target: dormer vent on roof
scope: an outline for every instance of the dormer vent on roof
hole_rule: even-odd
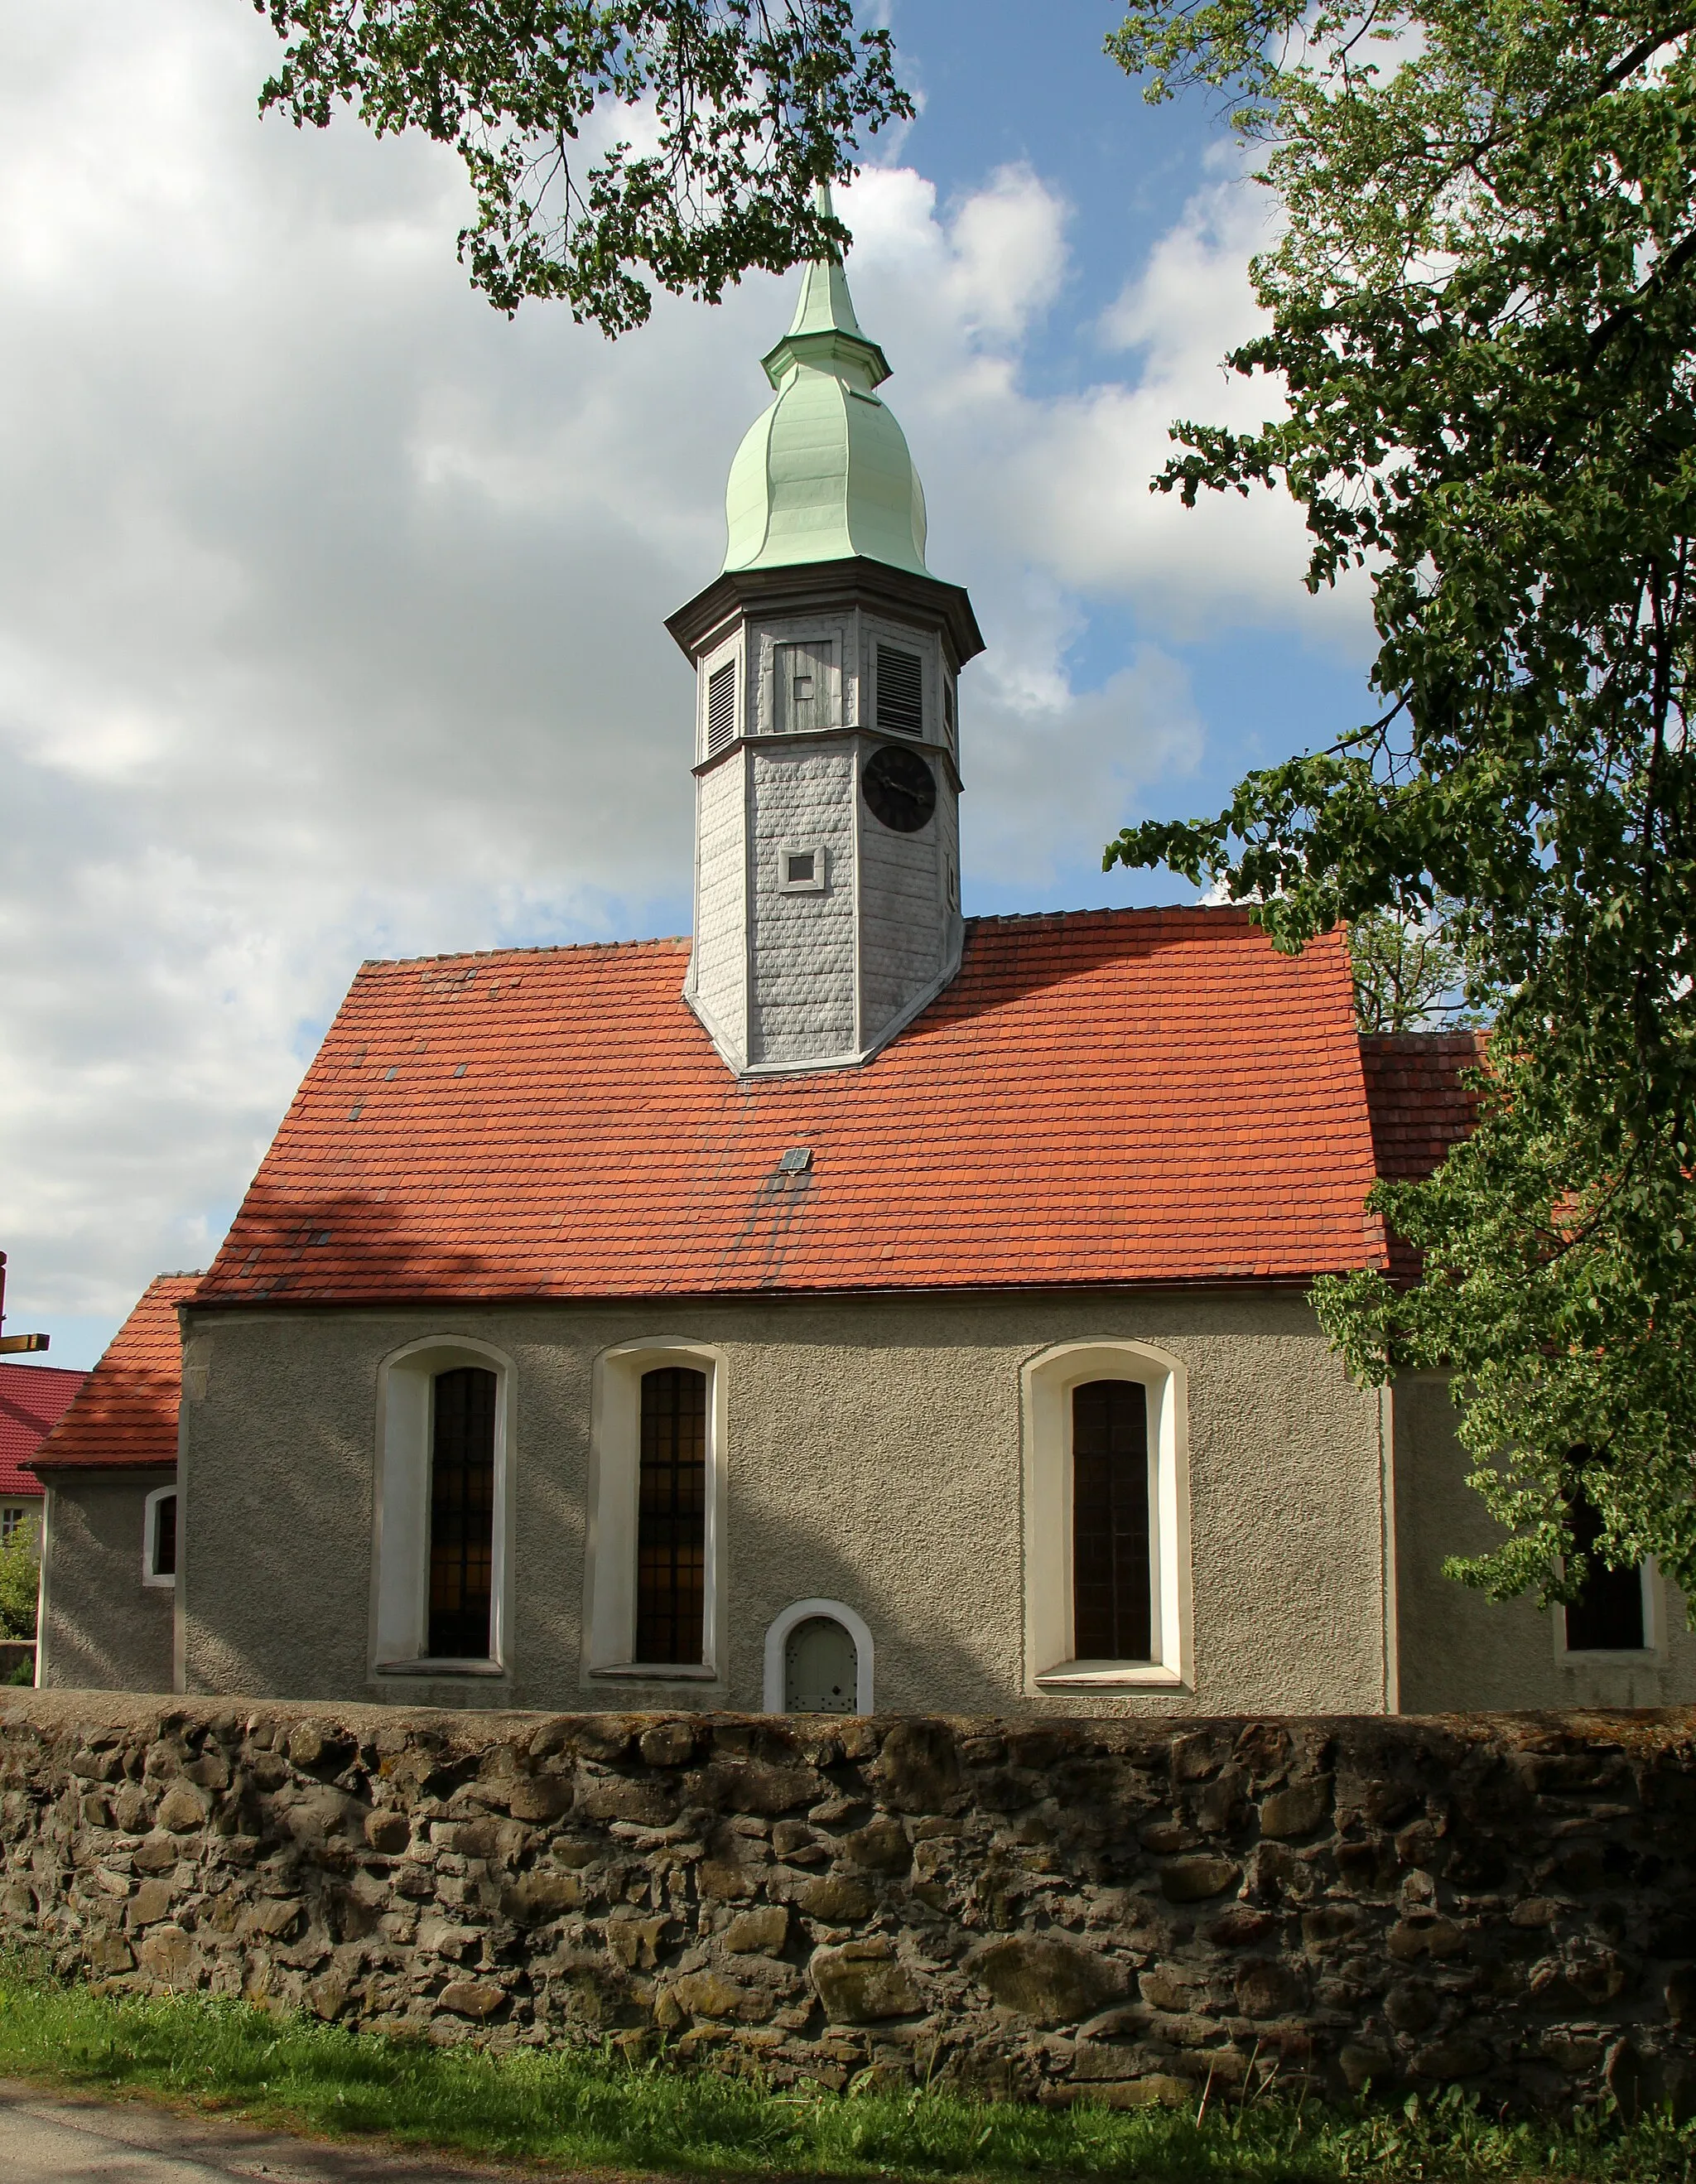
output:
[[[827,259],[806,268],[791,328],[762,360],[776,397],[745,437],[732,464],[726,497],[727,549],[720,576],[667,623],[697,670],[695,933],[685,993],[729,1068],[748,1076],[854,1066],[879,1051],[954,978],[960,964],[959,672],[983,647],[967,593],[929,573],[924,497],[903,431],[877,391],[891,374],[883,350],[860,329],[842,263]]]

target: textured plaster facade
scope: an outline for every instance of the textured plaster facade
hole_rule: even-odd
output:
[[[1409,1712],[1564,1707],[1654,1707],[1696,1701],[1696,1636],[1688,1626],[1683,1596],[1651,1569],[1648,1586],[1648,1649],[1643,1653],[1568,1655],[1563,1646],[1564,1618],[1558,1611],[1543,1611],[1531,1596],[1499,1604],[1443,1575],[1445,1557],[1486,1552],[1500,1537],[1481,1499],[1465,1484],[1472,1462],[1454,1438],[1454,1413],[1446,1382],[1439,1375],[1421,1374],[1401,1384],[1394,1397],[1402,1705]]]
[[[168,1691],[173,1686],[175,1592],[170,1587],[142,1584],[143,1510],[149,1491],[170,1481],[170,1469],[78,1474],[66,1472],[50,1478],[47,1508],[47,1565],[38,1675],[44,1685],[74,1688]]]
[[[1158,1715],[1289,1708],[1337,1713],[1682,1704],[1696,1700],[1696,1649],[1678,1593],[1652,1575],[1649,1648],[1639,1656],[1565,1655],[1559,1617],[1524,1601],[1498,1606],[1442,1575],[1443,1556],[1488,1545],[1489,1519],[1469,1489],[1444,1384],[1421,1377],[1386,1399],[1351,1386],[1294,1288],[502,1308],[212,1312],[190,1315],[182,1425],[182,1674],[188,1691],[461,1707],[760,1708],[769,1629],[798,1600],[841,1602],[872,1631],[879,1711]],[[1030,1369],[1071,1343],[1137,1344],[1182,1368],[1187,1678],[1168,1687],[1067,1690],[1038,1685],[1031,1657]],[[722,1419],[718,1674],[694,1683],[593,1674],[586,1628],[598,1365],[622,1346],[688,1344],[716,1358]],[[376,1669],[374,1616],[384,1362],[424,1338],[471,1339],[503,1360],[509,1418],[502,1674],[453,1676]],[[56,1685],[165,1690],[173,1683],[173,1592],[140,1583],[143,1502],[168,1471],[62,1476],[49,1512],[43,1681]]]
[[[1343,1377],[1297,1292],[649,1305],[646,1307],[197,1314],[192,1343],[205,1392],[184,1402],[184,1607],[187,1689],[475,1705],[760,1707],[767,1625],[797,1598],[838,1599],[862,1614],[876,1636],[879,1709],[1234,1711],[1276,1704],[1317,1711],[1381,1712],[1388,1697],[1380,1406]],[[1195,1689],[1057,1696],[1028,1684],[1023,1658],[1021,1368],[1053,1345],[1088,1340],[1152,1342],[1186,1366]],[[710,1684],[609,1685],[587,1674],[582,1624],[595,1359],[616,1346],[651,1340],[711,1345],[724,1372],[723,1673]],[[511,1360],[509,1645],[502,1677],[437,1682],[373,1673],[370,1640],[380,1369],[385,1357],[425,1334],[473,1336]]]

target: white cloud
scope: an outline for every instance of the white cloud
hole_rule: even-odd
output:
[[[1247,431],[1283,413],[1275,387],[1226,372],[1221,359],[1264,327],[1247,275],[1248,258],[1276,240],[1270,199],[1247,178],[1232,177],[1198,192],[1103,320],[1103,343],[1135,357],[1135,378],[1107,381],[1053,408],[1019,453],[1015,493],[1027,515],[1034,548],[1063,581],[1088,593],[1130,593],[1172,634],[1189,638],[1225,621],[1238,625],[1293,622],[1312,634],[1355,644],[1364,627],[1361,597],[1349,590],[1310,602],[1293,580],[1306,564],[1310,545],[1295,506],[1279,494],[1204,494],[1187,510],[1176,493],[1151,493],[1150,481],[1176,453],[1170,430],[1178,419]]]
[[[275,51],[264,27],[228,0],[97,0],[75,12],[0,2],[0,751],[8,823],[0,900],[6,1001],[0,1035],[0,1224],[19,1311],[117,1314],[153,1269],[205,1261],[356,961],[368,955],[675,928],[687,916],[689,681],[660,622],[717,569],[728,458],[766,393],[756,361],[787,316],[789,284],[755,280],[715,312],[663,300],[650,327],[614,346],[542,309],[506,322],[470,292],[452,254],[464,199],[453,159],[411,140],[375,143],[348,120],[319,136],[254,118],[254,95]],[[1126,372],[1070,402],[1038,399],[1021,381],[1022,345],[1063,293],[1067,207],[1038,176],[1014,167],[952,207],[910,169],[869,170],[844,200],[860,315],[897,365],[892,395],[926,477],[938,572],[970,582],[991,644],[966,711],[968,867],[1040,884],[1120,824],[1151,783],[1193,763],[1200,733],[1179,666],[1159,640],[1204,610],[1271,615],[1294,590],[1287,522],[1231,511],[1187,534],[1141,490],[1172,415],[1228,337],[1247,235],[1221,197],[1165,240],[1110,319]],[[1153,634],[1101,690],[1075,689],[1067,656],[1085,624],[1080,593],[1117,593]]]

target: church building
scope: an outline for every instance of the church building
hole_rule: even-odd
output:
[[[1242,910],[1207,906],[967,919],[960,911],[959,802],[970,766],[969,666],[985,645],[966,593],[927,567],[924,494],[839,264],[808,269],[792,325],[763,361],[775,395],[734,457],[724,567],[667,625],[696,671],[695,718],[676,737],[696,785],[692,939],[366,963],[353,983],[209,1273],[157,1281],[36,1459],[47,1496],[40,1676],[46,1684],[459,1707],[1114,1713],[1357,1713],[1696,1700],[1696,1654],[1680,1601],[1651,1567],[1606,1580],[1575,1610],[1493,1606],[1442,1575],[1443,1558],[1489,1540],[1439,1375],[1371,1391],[1352,1384],[1306,1301],[1315,1276],[1398,1262],[1365,1197],[1376,1175],[1426,1173],[1466,1125],[1470,1035],[1359,1036],[1342,936],[1280,956]]]

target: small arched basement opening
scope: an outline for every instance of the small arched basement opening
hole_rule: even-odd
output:
[[[873,1710],[873,1641],[869,1627],[856,1612],[840,1602],[815,1598],[792,1602],[769,1626],[765,1646],[765,1702],[767,1713],[869,1713]]]

